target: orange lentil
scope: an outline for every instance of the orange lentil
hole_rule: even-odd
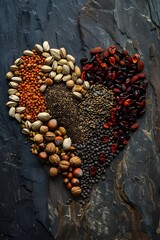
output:
[[[44,98],[43,94],[39,91],[39,89],[42,84],[42,79],[41,81],[37,81],[37,76],[44,77],[44,75],[41,71],[41,67],[44,63],[45,57],[38,55],[37,51],[33,51],[35,55],[31,56],[22,56],[21,59],[23,60],[23,64],[20,65],[20,67],[19,72],[23,81],[19,84],[18,89],[20,96],[19,106],[25,106],[26,110],[23,115],[24,119],[30,120],[32,122],[38,119],[37,117],[38,113],[46,110],[46,107]]]

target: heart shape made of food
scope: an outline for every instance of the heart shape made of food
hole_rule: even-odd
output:
[[[98,182],[105,170],[120,151],[127,145],[131,134],[138,129],[139,124],[136,120],[144,114],[145,100],[145,96],[147,85],[146,74],[142,72],[145,65],[137,53],[132,56],[125,50],[119,50],[114,46],[110,46],[104,50],[100,47],[96,47],[90,50],[90,59],[84,57],[81,61],[82,69],[75,64],[75,58],[71,55],[67,53],[64,47],[59,49],[51,48],[47,40],[42,45],[36,44],[34,50],[25,50],[22,57],[18,58],[11,67],[6,77],[9,81],[9,100],[6,104],[9,108],[9,115],[21,123],[22,129],[22,133],[27,135],[32,142],[31,149],[32,153],[38,156],[41,162],[48,165],[48,171],[51,177],[55,177],[60,173],[62,174],[64,183],[74,196],[81,196],[85,199],[88,198],[94,183]]]

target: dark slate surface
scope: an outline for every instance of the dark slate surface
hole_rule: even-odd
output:
[[[159,142],[160,136],[160,76],[160,43],[159,39],[160,27],[160,2],[156,0],[143,0],[139,1],[131,0],[101,0],[97,1],[75,0],[70,1],[48,0],[0,0],[0,7],[0,94],[0,153],[0,239],[5,240],[37,239],[78,240],[147,240],[151,239],[156,240],[160,239],[160,186],[159,181],[160,167],[159,160],[160,146]],[[70,205],[65,205],[68,194],[66,190],[62,185],[61,178],[54,181],[50,179],[38,161],[29,151],[29,144],[24,144],[25,139],[20,132],[20,126],[8,116],[8,112],[5,106],[8,85],[5,79],[5,74],[15,59],[20,56],[25,49],[32,49],[35,43],[40,43],[47,39],[52,47],[58,47],[65,46],[68,52],[77,57],[77,63],[82,56],[87,54],[90,48],[99,45],[103,47],[114,44],[126,49],[133,53],[138,52],[145,63],[145,70],[147,74],[147,78],[150,82],[147,92],[146,114],[140,121],[140,129],[133,135],[129,144],[106,171],[106,181],[100,181],[93,191],[89,202],[83,208],[75,201]]]

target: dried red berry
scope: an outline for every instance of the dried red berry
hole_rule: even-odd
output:
[[[103,53],[103,57],[106,58],[109,56],[109,52],[108,49],[105,49]]]
[[[116,130],[113,135],[114,140],[117,140],[118,136],[118,132]]]
[[[141,72],[144,68],[144,62],[140,60],[139,62],[138,60],[137,66],[138,72]]]
[[[139,54],[134,54],[132,57],[132,61],[133,63],[137,63],[139,58]]]
[[[115,64],[115,58],[113,57],[109,57],[109,61],[112,66],[116,65]]]
[[[136,75],[131,78],[131,82],[132,84],[136,82],[137,80],[138,82],[139,76],[140,75]]]
[[[132,99],[128,99],[124,101],[124,106],[128,106],[132,103]]]
[[[113,53],[114,55],[116,51],[116,47],[114,46],[110,46],[108,49],[109,53],[113,55]]]
[[[100,47],[96,47],[90,50],[91,55],[92,54],[102,53],[100,52],[102,52],[102,48]]]
[[[103,136],[101,139],[101,140],[103,143],[107,143],[109,139],[109,137],[107,136]]]
[[[118,62],[120,61],[120,57],[118,55],[114,54],[114,57],[117,63]]]
[[[103,124],[103,128],[106,129],[108,129],[110,127],[108,123],[104,123],[106,124]]]
[[[94,166],[92,166],[89,171],[91,176],[95,176],[97,173],[97,168]]]
[[[98,158],[99,162],[103,164],[103,162],[104,164],[107,160],[106,156],[102,153],[101,153]]]
[[[112,143],[111,148],[112,153],[116,153],[117,148],[117,144],[113,144]]]
[[[139,73],[138,76],[139,78],[144,79],[146,78],[146,74],[144,73]]]
[[[84,71],[82,71],[81,75],[81,79],[84,81],[86,77],[86,72]]]
[[[100,63],[100,64],[102,68],[107,69],[108,67],[106,63]]]
[[[132,131],[136,131],[139,127],[139,123],[138,122],[134,123],[133,126],[132,124],[130,128]]]
[[[93,64],[91,63],[87,63],[89,64],[84,65],[82,69],[85,71],[86,71],[92,68],[93,66]]]
[[[121,93],[121,90],[117,88],[115,88],[112,90],[116,93]]]

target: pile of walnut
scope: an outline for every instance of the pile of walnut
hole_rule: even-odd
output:
[[[33,154],[37,154],[39,158],[42,163],[48,163],[50,167],[49,172],[50,176],[55,177],[61,172],[64,177],[64,182],[67,188],[71,190],[71,192],[74,196],[78,196],[81,194],[80,181],[79,179],[82,175],[81,163],[81,159],[77,156],[75,156],[74,152],[75,148],[72,146],[71,139],[67,137],[67,133],[65,127],[58,127],[57,120],[55,119],[51,119],[43,123],[32,139],[34,142],[32,146],[31,150]]]

